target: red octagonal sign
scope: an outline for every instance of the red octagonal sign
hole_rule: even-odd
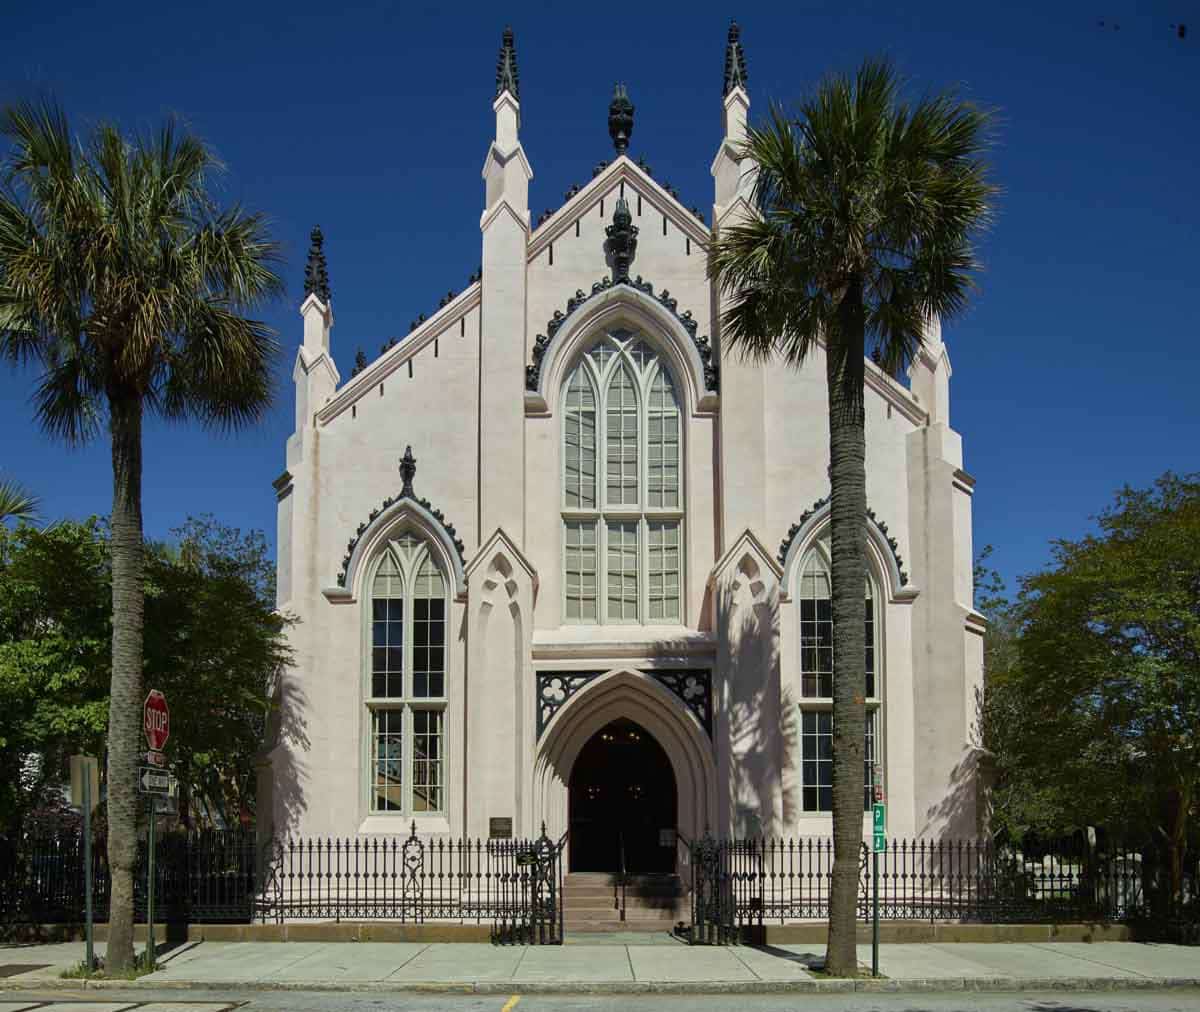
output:
[[[150,749],[157,751],[163,748],[169,737],[169,711],[165,697],[159,690],[155,689],[149,692],[144,704],[144,729],[147,742]]]

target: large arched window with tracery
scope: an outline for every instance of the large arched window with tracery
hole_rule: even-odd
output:
[[[683,544],[682,415],[677,389],[667,365],[644,339],[630,331],[616,330],[605,334],[580,360],[566,380],[562,393],[563,435],[562,509],[564,549],[564,616],[567,623],[678,623],[682,621]]]
[[[424,540],[407,533],[389,542],[380,554],[370,580],[369,644],[365,692],[369,723],[368,795],[370,811],[414,815],[445,812],[446,617],[446,581]]]
[[[802,809],[807,812],[824,812],[832,810],[833,728],[832,720],[833,670],[833,631],[830,566],[825,546],[817,545],[811,549],[801,570],[798,598],[800,614],[800,661],[801,681],[800,706]],[[865,586],[866,617],[865,622],[866,715],[864,762],[864,810],[870,810],[872,799],[871,771],[880,741],[880,674],[877,669],[878,656],[876,600],[869,574]]]

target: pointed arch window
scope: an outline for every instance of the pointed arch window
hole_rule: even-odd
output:
[[[832,722],[833,666],[833,631],[830,569],[823,545],[811,550],[801,571],[799,591],[801,697],[800,701],[802,809],[807,812],[825,812],[832,810],[833,728]],[[880,674],[877,670],[878,656],[876,602],[872,581],[869,574],[865,586],[866,617],[865,622],[866,717],[864,760],[864,810],[869,810],[872,802],[871,770],[880,744],[881,718]]]
[[[447,652],[447,582],[424,541],[409,533],[392,540],[381,554],[372,577],[368,633],[370,645],[365,692],[369,731],[368,795],[371,812],[412,815],[445,811],[445,731]]]
[[[567,378],[563,391],[563,450],[562,505],[564,558],[564,619],[570,623],[677,623],[682,621],[683,505],[682,472],[682,414],[676,385],[665,362],[644,339],[629,331],[617,330],[604,334],[581,359]]]

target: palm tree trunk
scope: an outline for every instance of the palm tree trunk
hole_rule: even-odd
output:
[[[832,827],[834,844],[834,861],[831,884],[826,969],[832,976],[857,976],[856,921],[863,819],[865,695],[865,428],[863,394],[864,318],[861,286],[851,284],[839,308],[839,334],[826,345],[830,438],[832,613],[833,625],[833,711]]]
[[[141,730],[144,589],[143,578],[144,563],[141,500],[142,451],[141,439],[142,404],[136,396],[109,396],[113,483],[111,559],[113,603],[112,624],[112,660],[108,740],[108,854],[111,893],[106,964],[109,971],[132,967],[134,910],[133,877],[137,854],[139,797],[136,783]]]

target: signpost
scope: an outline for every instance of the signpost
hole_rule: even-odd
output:
[[[161,753],[170,735],[169,707],[161,690],[153,689],[147,695],[143,709],[143,726],[148,747],[147,760],[155,765],[139,767],[138,789],[148,796],[149,808],[147,895],[147,943],[145,957],[146,965],[152,970],[156,963],[156,949],[154,929],[156,834],[157,817],[155,796],[170,795],[173,778],[159,766],[164,765]]]
[[[886,804],[882,799],[882,785],[876,782],[874,790],[877,801],[872,805],[873,823],[872,869],[873,890],[872,969],[873,976],[878,977],[879,973],[878,957],[879,949],[879,853],[886,851]],[[872,779],[874,782],[878,774],[873,766]]]

